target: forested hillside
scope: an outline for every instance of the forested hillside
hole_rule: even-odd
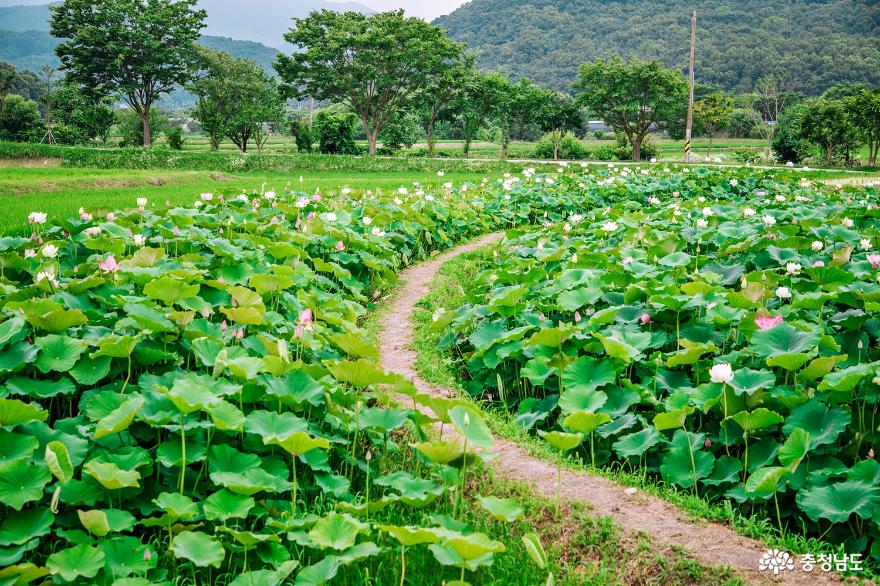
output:
[[[580,62],[613,55],[659,58],[668,66],[687,67],[690,13],[695,3],[684,0],[643,1],[637,0],[473,0],[451,14],[434,21],[454,38],[480,50],[479,65],[486,69],[500,69],[515,77],[527,77],[542,85],[569,91]],[[737,91],[750,91],[755,81],[768,74],[785,74],[793,89],[815,95],[835,83],[857,81],[880,84],[880,4],[875,0],[724,0],[698,4],[698,32],[697,69],[699,82]]]

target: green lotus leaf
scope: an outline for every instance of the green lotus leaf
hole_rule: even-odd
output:
[[[566,428],[574,432],[585,434],[594,432],[596,428],[600,425],[611,421],[611,417],[604,413],[592,413],[585,411],[575,411],[563,418],[562,425]]]
[[[151,551],[151,560],[145,561],[145,553],[150,547],[143,544],[138,538],[129,536],[116,536],[112,538],[101,540],[99,546],[104,553],[106,566],[112,571],[114,576],[128,576],[132,574],[140,574],[157,567],[159,555],[152,555],[155,551]],[[118,584],[118,579],[113,585]]]
[[[800,463],[809,451],[811,442],[810,434],[802,428],[795,428],[790,432],[789,436],[780,448],[778,452],[778,456],[781,463],[793,473],[795,472]]]
[[[92,359],[104,356],[112,358],[127,358],[130,356],[141,339],[140,335],[135,336],[129,335],[121,336],[108,336],[99,341],[97,346],[98,350],[90,355]]]
[[[246,418],[244,427],[245,431],[258,435],[263,439],[264,443],[279,443],[297,432],[306,432],[309,428],[308,422],[292,413],[287,412],[279,413],[272,411],[259,410],[251,412]]]
[[[616,381],[616,369],[612,361],[597,359],[588,356],[584,356],[569,364],[563,371],[562,380],[565,391],[579,391],[583,390],[592,391]]]
[[[786,419],[782,431],[787,435],[791,435],[795,428],[800,428],[809,434],[811,448],[815,448],[826,444],[835,442],[837,438],[848,426],[852,418],[850,413],[842,409],[829,407],[816,397],[808,402],[794,409]]]
[[[0,570],[0,580],[4,584],[9,584],[13,585],[20,584],[27,584],[51,574],[50,568],[37,566],[32,563],[21,563],[14,565],[10,564]]]
[[[141,304],[130,303],[124,305],[123,309],[127,315],[133,319],[144,330],[156,333],[175,332],[177,329],[173,322],[166,317],[165,313]]]
[[[232,519],[236,518],[243,519],[247,518],[249,512],[255,505],[255,501],[252,497],[231,492],[225,489],[223,489],[214,493],[205,500],[203,506],[205,517],[209,520],[215,520]]]
[[[636,456],[640,456],[654,446],[664,440],[663,436],[653,427],[649,427],[640,431],[620,437],[619,439],[612,444],[612,448],[620,457],[625,458]]]
[[[92,546],[83,544],[56,552],[48,557],[46,564],[54,575],[59,575],[65,580],[70,582],[80,578],[94,578],[104,566],[105,555],[103,551]]]
[[[189,497],[176,493],[162,492],[157,498],[152,501],[169,516],[176,521],[187,521],[195,519],[199,513],[198,507]]]
[[[786,467],[763,467],[754,471],[749,477],[745,484],[745,493],[772,493],[776,492],[780,481],[790,470]]]
[[[692,487],[696,481],[709,476],[713,471],[715,459],[711,453],[700,450],[693,449],[693,462],[691,458],[691,452],[686,448],[688,440],[683,430],[676,430],[673,440],[673,447],[664,455],[660,469],[661,473],[665,481],[686,488]]]
[[[316,438],[309,436],[306,432],[298,431],[279,441],[269,441],[264,443],[273,443],[279,445],[294,456],[304,454],[314,449],[320,449],[325,450],[329,448],[329,442],[323,438]]]
[[[525,345],[528,346],[545,346],[557,348],[563,344],[575,331],[573,327],[567,324],[564,324],[558,327],[543,328],[529,338]]]
[[[48,534],[53,523],[54,516],[48,507],[35,507],[11,513],[0,522],[0,546],[20,545]]]
[[[355,361],[343,361],[327,367],[330,372],[337,380],[353,385],[357,387],[361,387],[376,384],[388,384],[394,382],[394,377],[385,372],[380,365],[372,361],[363,359]]]
[[[358,416],[358,422],[360,429],[374,429],[388,433],[403,426],[408,419],[409,413],[408,411],[380,408],[374,408],[370,407],[360,412]]]
[[[225,557],[225,550],[219,542],[203,532],[197,531],[183,531],[175,536],[171,544],[171,550],[176,558],[188,560],[198,567],[204,567],[211,566],[216,568],[220,567]]]
[[[25,324],[24,318],[17,316],[6,320],[0,324],[0,347],[6,345],[9,341],[14,339],[23,331]]]
[[[12,428],[10,427],[33,421],[45,421],[48,417],[48,412],[42,409],[40,405],[36,403],[26,403],[16,399],[12,399],[0,398],[0,426]]]
[[[815,349],[818,345],[820,337],[817,333],[803,331],[787,323],[783,323],[772,328],[755,332],[750,341],[750,348],[762,358],[769,359],[776,357],[797,354],[805,354]]]
[[[601,408],[607,401],[608,397],[605,392],[582,388],[565,390],[559,398],[559,407],[563,413],[569,413],[577,411],[583,411],[594,412]]]
[[[783,417],[774,412],[762,407],[753,411],[742,411],[733,415],[729,418],[738,424],[745,432],[750,434],[755,431],[776,425],[784,421]]]
[[[848,355],[839,355],[835,356],[821,356],[814,359],[804,368],[798,374],[798,380],[805,381],[809,381],[816,380],[826,375],[832,371],[836,364],[846,359]]]
[[[0,355],[0,373],[20,372],[27,365],[34,362],[38,354],[39,350],[36,346],[25,341],[21,341],[6,348]]]
[[[360,531],[361,525],[348,515],[332,513],[318,520],[309,533],[309,537],[314,544],[321,548],[341,551],[353,546]]]
[[[167,306],[171,306],[183,300],[198,295],[200,287],[196,284],[189,284],[170,276],[164,276],[157,279],[151,280],[144,288],[144,294],[151,299],[156,299],[161,301]]]
[[[659,259],[658,263],[664,266],[671,267],[680,267],[687,266],[691,261],[691,256],[683,252],[676,252],[667,255]]]
[[[144,404],[144,398],[140,396],[134,396],[123,403],[109,414],[99,420],[96,425],[94,436],[95,440],[114,434],[119,433],[127,429]]]
[[[593,336],[600,340],[604,349],[606,354],[610,357],[619,359],[628,364],[635,360],[639,360],[642,356],[641,350],[621,339],[617,339],[603,335],[595,332]]]
[[[64,377],[58,380],[46,379],[30,379],[22,377],[14,377],[5,382],[7,387],[11,393],[37,399],[45,399],[54,397],[60,395],[70,395],[76,392],[76,387],[72,381],[68,378]]]
[[[34,340],[35,345],[41,350],[35,364],[44,374],[52,371],[67,372],[72,368],[84,351],[87,345],[79,339],[52,334]]]
[[[872,366],[867,364],[858,364],[826,375],[819,384],[818,391],[825,392],[833,391],[836,399],[842,394],[842,400],[848,400],[851,393],[864,378],[873,372]]]
[[[24,459],[19,459],[11,461],[0,463],[0,502],[18,511],[27,503],[39,500],[43,495],[43,490],[46,485],[52,479],[52,475],[46,467],[34,465]]]
[[[474,560],[487,554],[504,552],[506,548],[503,543],[493,540],[483,533],[472,533],[467,535],[456,535],[445,540],[442,544],[451,549],[466,561]]]
[[[294,407],[306,404],[314,406],[320,406],[324,398],[324,386],[306,373],[300,370],[294,370],[281,377],[262,375],[261,380],[265,386],[268,394],[279,399],[283,404]]]
[[[563,452],[571,450],[579,446],[583,442],[583,437],[581,434],[577,434],[554,431],[547,432],[539,431],[539,435],[545,439],[551,446]]]
[[[413,447],[431,460],[440,464],[448,464],[463,457],[465,453],[465,447],[463,438],[459,436],[453,436],[443,440],[437,440],[413,444]]]
[[[191,374],[177,378],[170,390],[162,387],[162,392],[167,395],[177,409],[184,413],[190,413],[200,410],[208,410],[217,405],[222,400],[216,391],[217,386],[210,377]]]
[[[776,384],[776,377],[773,372],[765,370],[754,370],[747,368],[739,368],[734,374],[733,378],[729,384],[737,394],[751,395],[760,390],[774,387]]]
[[[69,372],[72,377],[80,384],[88,386],[93,385],[105,378],[110,373],[110,369],[112,358],[108,356],[98,357],[99,358],[82,357]]]
[[[258,274],[250,277],[248,284],[261,296],[267,293],[273,293],[290,288],[294,283],[293,279],[285,275],[269,274]]]
[[[533,385],[540,386],[544,385],[549,377],[557,373],[555,368],[548,366],[548,358],[543,356],[537,356],[529,360],[521,370],[521,376],[527,378]]]
[[[880,487],[859,481],[849,480],[845,482],[805,489],[798,492],[796,499],[798,505],[814,522],[822,518],[829,520],[833,523],[844,523],[854,514],[864,519],[871,519],[874,509],[880,497]]]
[[[39,446],[39,440],[32,436],[9,432],[4,430],[0,429],[0,446],[4,446],[0,454],[0,466],[11,461],[19,459],[29,459]]]
[[[379,350],[377,346],[371,343],[361,335],[354,332],[348,332],[344,334],[335,334],[330,337],[330,341],[345,352],[347,355],[374,360],[379,360]]]
[[[221,400],[216,403],[208,407],[207,411],[217,430],[224,431],[241,431],[244,427],[246,423],[246,418],[243,412],[230,402]]]
[[[79,310],[56,310],[49,311],[41,315],[29,315],[25,318],[33,325],[35,329],[40,329],[55,333],[64,331],[69,328],[86,324],[88,320],[84,313]]]
[[[450,421],[457,431],[465,438],[467,442],[479,448],[487,450],[491,449],[494,441],[491,432],[485,423],[482,416],[478,411],[471,407],[463,405],[459,405],[450,409],[448,413]]]
[[[702,483],[709,486],[716,486],[739,483],[743,472],[743,464],[739,459],[725,455],[721,455],[716,459],[711,476],[702,479]]]
[[[274,570],[259,570],[240,573],[234,580],[229,583],[229,586],[277,586],[285,581],[292,572],[300,563],[295,560],[289,560],[282,563]]]
[[[140,473],[136,470],[124,470],[114,463],[108,462],[99,462],[95,460],[91,460],[84,465],[83,473],[95,479],[105,488],[109,490],[116,490],[131,487],[139,487]]]
[[[339,560],[334,556],[330,555],[312,565],[305,567],[298,573],[294,583],[295,586],[324,586],[332,581],[338,572],[340,565]]]
[[[443,537],[434,529],[415,526],[378,525],[378,528],[392,536],[405,547],[409,547],[422,544],[438,543]]]
[[[87,511],[79,510],[77,512],[80,521],[84,528],[91,534],[98,537],[102,537],[111,532],[107,516],[103,510],[91,510]]]
[[[263,324],[264,316],[260,308],[252,306],[239,306],[241,307],[221,308],[222,313],[231,321],[239,324],[250,325],[259,325]]]
[[[483,497],[478,495],[477,500],[483,508],[491,514],[495,520],[509,523],[524,519],[525,515],[523,510],[515,500],[507,498],[502,499],[494,496]]]
[[[687,417],[694,413],[694,408],[688,405],[678,409],[676,409],[665,412],[658,413],[654,416],[653,421],[654,427],[659,431],[682,428],[685,424]]]
[[[521,537],[522,541],[529,556],[538,567],[540,570],[545,570],[548,564],[548,557],[541,543],[540,538],[535,532],[528,532]]]

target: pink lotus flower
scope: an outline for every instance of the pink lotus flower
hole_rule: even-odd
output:
[[[235,331],[235,338],[238,340],[242,340],[244,335],[244,328],[241,328]]]
[[[345,250],[345,246],[343,242],[342,241],[338,241],[335,247],[337,251],[341,251],[340,252]]]
[[[581,315],[579,311],[575,311],[574,316],[575,322],[578,323],[582,320]]]
[[[144,552],[143,557],[144,561],[148,563],[151,561],[151,552],[149,548],[146,548]]]
[[[321,196],[319,193],[315,193],[312,197],[313,201],[316,202],[320,202],[321,200]]]
[[[227,328],[227,323],[224,319],[220,324],[220,325],[221,330],[224,334]]]
[[[201,314],[203,318],[207,319],[211,314],[211,313],[210,309],[206,308],[204,308],[201,310]]]
[[[172,230],[173,234],[177,237],[180,233],[179,227],[175,225]]]
[[[759,329],[764,330],[770,329],[784,322],[784,318],[780,315],[774,316],[765,315],[755,316],[755,322]]]
[[[643,313],[640,317],[640,321],[642,325],[646,325],[650,324],[652,320],[650,315],[647,313]]]
[[[866,256],[869,263],[870,263],[873,269],[877,269],[880,265],[880,254],[870,254]]]
[[[116,262],[115,258],[111,253],[104,261],[100,262],[98,266],[100,270],[110,273],[118,271],[120,269],[120,265]]]
[[[295,337],[301,338],[305,330],[312,331],[313,315],[311,309],[307,309],[300,312],[298,323],[295,329]]]
[[[111,212],[106,214],[106,219],[109,221],[114,221],[116,218],[115,214]]]
[[[170,207],[171,204],[170,199],[166,199],[165,202],[166,207]]]
[[[307,216],[307,220],[312,221],[316,216],[315,212],[310,212]]]
[[[712,443],[708,437],[705,439],[704,446],[704,447],[708,448],[711,447]]]
[[[814,262],[812,266],[815,267],[824,267],[825,265],[824,261],[818,260]]]

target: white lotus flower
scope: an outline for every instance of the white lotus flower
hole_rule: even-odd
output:
[[[845,217],[842,221],[842,225],[845,227],[849,228],[853,227],[854,223],[855,222],[851,219],[847,217]]]
[[[612,232],[616,231],[619,227],[617,223],[613,221],[607,221],[609,222],[605,222],[602,226],[602,230],[606,232]]]
[[[764,215],[763,217],[763,221],[766,226],[773,226],[777,223],[775,217],[768,215]]]
[[[332,222],[336,222],[337,218],[336,214],[332,212],[327,212],[326,217],[327,221]]]
[[[32,249],[26,249],[24,253],[24,258],[35,258],[37,254],[36,250]]]
[[[47,213],[41,212],[33,212],[28,215],[28,220],[30,224],[45,224],[47,220]]]
[[[791,296],[791,291],[786,287],[782,286],[777,288],[775,292],[776,296],[782,299],[790,299],[792,295]]]
[[[811,247],[811,249],[815,252],[819,252],[824,248],[824,244],[820,241],[816,241],[812,242]]]
[[[872,248],[872,244],[870,239],[864,238],[860,240],[860,248],[863,250],[869,250]]]
[[[706,228],[708,225],[708,221],[703,218],[699,218],[696,222],[696,226],[699,228]]]
[[[84,232],[87,236],[92,237],[99,235],[102,229],[98,226],[93,226],[95,227],[90,227],[85,229]]]
[[[44,258],[55,258],[59,251],[58,247],[52,244],[48,244],[42,249],[41,253]]]
[[[311,202],[310,198],[306,197],[304,198],[300,198],[295,204],[297,208],[301,209],[307,207],[310,203]]]
[[[408,193],[408,189],[404,187],[400,187],[397,191],[399,195],[407,195]]]
[[[143,209],[145,208],[148,202],[147,198],[143,197],[141,197],[136,199],[136,203],[138,207],[138,208]]]
[[[370,226],[371,225],[373,220],[372,217],[368,216],[364,216],[362,220],[364,225],[366,226]]]
[[[727,363],[721,363],[713,366],[710,370],[710,380],[715,383],[728,384],[733,378],[733,373],[731,365]]]
[[[133,236],[134,245],[138,246],[142,246],[145,244],[146,240],[145,236],[141,234],[137,234]]]
[[[788,274],[795,275],[799,273],[802,267],[799,263],[794,262],[790,262],[786,264],[786,271]]]
[[[709,208],[708,206],[702,209],[702,213],[704,217],[709,217],[713,215],[713,211],[710,206]]]
[[[743,216],[747,218],[753,217],[756,213],[756,211],[750,207],[747,207],[743,209]]]
[[[210,201],[214,198],[213,194],[209,193],[201,193],[200,197],[202,201]]]

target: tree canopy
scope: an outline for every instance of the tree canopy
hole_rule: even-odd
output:
[[[461,58],[462,47],[446,37],[442,31],[417,18],[406,18],[402,11],[380,13],[370,16],[352,12],[341,13],[324,10],[315,12],[304,18],[294,19],[294,25],[284,39],[299,49],[291,54],[279,56],[275,66],[289,93],[299,97],[312,96],[316,99],[343,104],[359,117],[368,141],[370,154],[375,154],[378,133],[396,111],[401,110],[413,95],[447,70]]]
[[[144,147],[150,147],[150,111],[157,98],[189,80],[197,57],[195,45],[207,14],[195,8],[196,0],[65,0],[52,9],[51,31],[54,36],[64,40],[55,48],[62,68],[71,80],[95,95],[120,95],[140,117],[144,128]]]
[[[638,161],[641,157],[641,146],[648,133],[656,126],[661,126],[682,116],[687,102],[687,82],[679,71],[666,68],[658,61],[647,62],[636,59],[626,62],[616,57],[609,60],[600,60],[582,64],[578,81],[574,86],[581,91],[578,97],[579,103],[610,125],[619,133],[625,136],[632,146],[632,159]]]

